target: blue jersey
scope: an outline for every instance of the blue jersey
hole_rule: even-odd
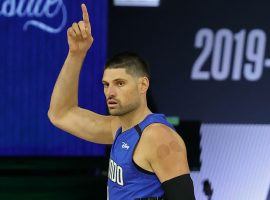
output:
[[[113,200],[132,200],[144,198],[152,198],[161,197],[165,194],[161,187],[161,183],[155,174],[151,172],[145,170],[139,167],[133,160],[133,155],[134,151],[144,129],[148,126],[153,123],[160,123],[174,129],[172,125],[168,122],[163,114],[150,114],[141,122],[137,125],[123,132],[121,128],[118,129],[111,150],[109,165],[108,180],[108,199]]]

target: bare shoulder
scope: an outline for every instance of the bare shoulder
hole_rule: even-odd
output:
[[[145,158],[149,163],[152,169],[157,175],[161,182],[163,182],[172,178],[180,175],[189,173],[189,170],[187,158],[186,147],[184,142],[179,134],[169,127],[165,125],[161,124],[152,124],[145,129],[141,138],[143,147],[145,154]]]
[[[154,123],[147,127],[144,131],[143,138],[149,142],[149,144],[153,145],[154,146],[158,146],[164,144],[164,145],[168,145],[172,148],[176,150],[180,148],[181,146],[182,150],[185,150],[185,144],[183,140],[179,134],[174,130],[167,126],[163,124],[158,123]]]

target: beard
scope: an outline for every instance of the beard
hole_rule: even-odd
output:
[[[129,104],[124,106],[119,102],[118,101],[118,106],[114,108],[109,108],[108,106],[108,108],[110,115],[115,116],[123,116],[132,112],[138,108],[139,106],[139,102],[133,102]]]

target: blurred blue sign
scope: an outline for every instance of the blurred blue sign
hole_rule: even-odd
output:
[[[129,6],[146,7],[158,7],[160,4],[160,0],[114,0],[114,5],[117,6]]]
[[[79,93],[79,103],[82,107],[94,110],[99,113],[105,113],[106,109],[101,82],[103,67],[106,57],[107,19],[107,10],[108,6],[106,0],[92,1],[94,0],[82,1],[54,0],[0,0],[0,96],[0,156],[42,156],[67,155],[74,156],[97,155],[103,155],[105,150],[103,146],[90,143],[74,137],[55,128],[49,121],[47,115],[52,89],[63,64],[68,51],[68,47],[66,35],[66,30],[73,22],[82,20],[80,3],[86,3],[90,15],[95,41],[86,59],[81,73]]]

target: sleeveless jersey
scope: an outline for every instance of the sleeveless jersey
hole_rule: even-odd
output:
[[[174,129],[172,125],[168,122],[163,114],[153,114],[155,113],[149,115],[141,122],[137,125],[123,132],[121,128],[117,130],[114,142],[111,148],[110,161],[109,159],[108,182],[108,200],[129,200],[153,198],[154,199],[162,199],[164,192],[162,188],[159,180],[155,174],[147,171],[139,167],[133,160],[133,155],[134,151],[144,129],[148,126],[153,123],[160,123]]]

